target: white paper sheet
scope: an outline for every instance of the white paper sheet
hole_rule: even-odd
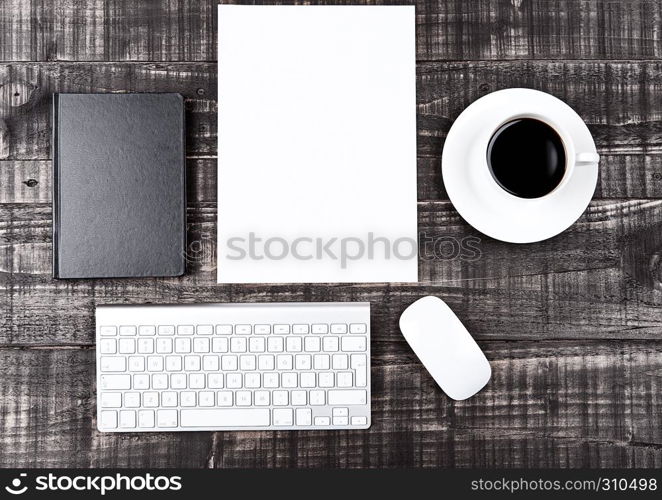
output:
[[[253,6],[219,5],[218,96],[219,109],[218,248],[218,283],[358,282],[417,282],[417,225],[415,79],[415,23],[413,6]]]

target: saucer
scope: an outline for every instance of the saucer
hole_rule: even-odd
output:
[[[486,163],[486,146],[493,133],[501,124],[516,116],[537,116],[557,124],[564,129],[571,138],[576,153],[596,153],[594,141],[585,123],[575,111],[562,101],[546,93],[529,89],[506,89],[489,94],[479,99],[466,108],[453,124],[446,138],[442,156],[442,175],[449,198],[460,215],[472,226],[484,234],[502,241],[516,243],[529,243],[548,239],[562,232],[574,223],[585,211],[596,188],[598,173],[598,163],[575,166],[562,186],[544,197],[533,199],[518,198],[500,188],[493,180]]]

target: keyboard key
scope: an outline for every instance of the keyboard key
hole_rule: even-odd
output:
[[[325,405],[326,401],[326,396],[325,391],[317,390],[310,390],[309,393],[309,404],[312,406],[320,406]]]
[[[208,391],[203,391],[199,393],[199,406],[204,407],[213,407],[215,404],[215,399],[214,392]]]
[[[131,388],[131,376],[127,374],[120,375],[100,375],[100,383],[101,389],[106,390],[127,390]]]
[[[103,372],[122,372],[126,371],[126,358],[122,357],[118,357],[102,356],[100,359],[100,370]]]
[[[300,386],[303,388],[312,388],[316,387],[316,374],[313,372],[304,372],[300,374]]]
[[[226,376],[226,387],[230,389],[237,389],[242,388],[242,373],[228,373]]]
[[[178,414],[177,410],[157,410],[157,421],[158,427],[165,428],[170,428],[177,427],[178,423]]]
[[[249,339],[249,351],[253,353],[258,353],[265,352],[265,338],[261,337],[254,337]]]
[[[335,417],[347,417],[349,414],[348,408],[344,407],[338,407],[332,409],[332,416]]]
[[[177,327],[177,331],[179,335],[184,335],[189,336],[194,334],[195,330],[194,326],[192,325],[180,325]]]
[[[361,405],[366,404],[367,394],[365,390],[329,390],[328,395],[329,405]]]
[[[197,328],[197,334],[200,335],[211,335],[214,333],[214,329],[212,325],[198,325]]]
[[[278,426],[289,426],[293,425],[293,409],[273,409],[273,425]]]
[[[351,354],[351,368],[355,370],[356,382],[355,382],[357,387],[365,387],[367,384],[367,355],[363,354]]]
[[[233,393],[230,391],[217,391],[217,405],[223,407],[227,407],[232,406],[233,402]]]
[[[339,341],[338,337],[324,337],[322,347],[323,347],[323,351],[328,352],[335,352],[339,350]]]
[[[134,354],[136,351],[136,344],[134,338],[121,338],[119,341],[119,354]]]
[[[240,337],[232,337],[230,340],[230,352],[237,353],[243,353],[247,351],[247,342],[246,338]]]
[[[365,334],[367,331],[367,325],[362,323],[356,324],[358,323],[352,323],[354,324],[350,324],[350,328],[349,330],[351,334]]]
[[[255,401],[255,406],[269,406],[270,404],[270,392],[268,391],[261,390],[259,391],[255,391],[254,395]]]
[[[104,411],[101,411],[101,427],[104,429],[113,429],[117,428],[117,412],[113,410],[108,410]]]
[[[261,377],[260,373],[254,372],[252,373],[246,373],[244,376],[244,384],[246,388],[255,389],[261,387]]]
[[[105,338],[107,339],[101,339],[99,343],[99,349],[101,354],[115,354],[117,351],[117,344],[115,339],[111,339]],[[123,340],[125,339],[120,339]]]
[[[277,334],[289,334],[290,332],[290,325],[288,324],[278,324],[274,325],[274,333]]]
[[[180,405],[183,407],[192,407],[196,406],[196,393],[192,391],[185,391],[180,393]]]
[[[217,389],[224,388],[224,379],[223,374],[217,373],[212,373],[207,376],[208,377],[207,384],[208,388],[213,389]]]
[[[252,371],[256,369],[256,357],[253,355],[241,355],[239,359],[240,370],[245,371]]]
[[[237,370],[237,355],[221,355],[221,361],[222,371],[232,371]]]
[[[115,336],[117,332],[117,330],[115,326],[100,326],[99,328],[99,332],[101,336]]]
[[[130,392],[124,394],[124,406],[127,408],[140,408],[140,393],[136,392]]]
[[[239,324],[235,326],[235,334],[238,335],[250,335],[252,332],[252,326],[249,324]]]
[[[282,337],[269,337],[267,344],[267,352],[283,352],[284,348],[284,342]]]
[[[119,332],[120,336],[135,336],[136,334],[136,327],[134,326],[120,326],[119,328]]]
[[[171,325],[160,325],[158,328],[158,334],[160,335],[169,336],[173,336],[175,333],[175,327]]]
[[[164,358],[161,356],[147,356],[147,370],[151,372],[162,372],[164,369]]]
[[[328,325],[326,324],[313,324],[312,327],[312,333],[315,334],[324,334],[328,333]]]
[[[183,389],[187,388],[187,378],[186,374],[181,373],[171,374],[171,389]]]
[[[145,390],[150,388],[150,376],[146,374],[138,374],[133,376],[133,388],[140,390]]]
[[[262,371],[273,370],[275,367],[275,359],[273,355],[259,355],[258,358],[258,369]]]
[[[208,371],[218,371],[220,366],[219,359],[218,355],[204,355],[203,358],[203,370]]]
[[[329,388],[334,387],[334,372],[320,372],[318,375],[318,381],[319,387],[325,388]]]
[[[166,370],[170,372],[175,371],[182,371],[182,356],[174,356],[166,356],[165,358]]]
[[[242,407],[243,406],[251,406],[252,402],[252,393],[249,391],[237,391],[235,395],[236,402],[236,406]]]
[[[202,373],[189,373],[189,389],[205,389],[205,375]]]
[[[267,372],[263,374],[263,387],[268,388],[275,388],[279,387],[279,374],[276,372]]]
[[[154,353],[154,340],[151,338],[138,338],[138,353],[145,354],[150,354]]]
[[[282,355],[277,355],[276,360],[276,365],[278,370],[292,370],[293,364],[293,359],[292,355],[288,354],[280,354]]]
[[[176,338],[175,341],[175,352],[184,354],[185,353],[190,353],[191,351],[191,339],[189,338]]]
[[[319,355],[314,355],[313,360],[313,365],[315,370],[328,370],[330,367],[330,356],[326,354],[317,354]]]
[[[366,351],[366,337],[343,337],[341,340],[342,351],[349,352],[362,351]]]
[[[312,410],[308,409],[296,409],[296,425],[301,426],[308,426],[312,425]]]
[[[291,352],[301,352],[302,350],[302,337],[287,337],[286,340],[286,351]]]
[[[158,338],[156,342],[156,352],[163,354],[169,354],[173,352],[173,340],[170,338],[164,337],[166,338]]]
[[[195,338],[193,344],[193,351],[197,353],[206,353],[210,352],[210,339],[205,337],[200,338]]]
[[[142,336],[154,336],[156,333],[156,327],[152,325],[140,325],[138,329],[138,334]]]
[[[153,428],[155,424],[155,416],[153,410],[140,410],[138,413],[138,423],[139,427],[146,428]]]
[[[342,388],[343,387],[352,387],[353,385],[353,376],[352,372],[340,372],[336,374],[337,382],[337,386]]]
[[[292,332],[295,334],[308,334],[309,332],[309,325],[307,324],[294,324],[292,328]]]
[[[347,333],[347,325],[345,324],[332,324],[331,327],[331,333],[334,334],[343,334]]]
[[[348,367],[348,358],[346,354],[334,354],[332,357],[332,368],[335,370],[346,370]]]
[[[357,417],[352,417],[351,422],[352,425],[357,426],[363,426],[367,425],[367,417],[363,416],[359,416]]]
[[[194,371],[199,371],[201,367],[201,360],[200,356],[196,355],[188,355],[184,357],[184,370],[189,372]]]
[[[152,388],[157,390],[161,390],[168,389],[168,375],[164,373],[159,373],[152,376]]]
[[[295,357],[295,368],[298,370],[310,370],[312,366],[311,355],[307,354],[297,354]]]
[[[178,403],[178,392],[169,391],[167,392],[163,392],[161,396],[161,403],[163,407],[176,407]]]
[[[118,408],[122,407],[122,393],[103,393],[101,396],[101,406],[108,408]]]
[[[329,426],[331,422],[329,417],[315,417],[314,422],[316,427],[317,426]]]
[[[263,335],[270,334],[271,332],[271,326],[267,324],[256,324],[254,327],[254,333],[257,335]]]
[[[295,372],[286,372],[281,374],[281,381],[282,387],[287,388],[294,388],[298,387],[298,374]]]
[[[336,426],[345,426],[349,424],[349,420],[346,416],[344,417],[333,417],[333,425]]]
[[[259,409],[244,408],[240,409],[187,409],[181,410],[181,427],[196,427],[211,428],[228,427],[233,428],[240,427],[265,427],[270,425],[270,413],[269,409]]]
[[[213,338],[212,341],[212,352],[217,353],[224,353],[228,352],[228,339],[226,338]]]
[[[231,335],[233,330],[232,325],[224,324],[222,325],[216,325],[216,334],[219,335]]]
[[[159,393],[155,392],[144,392],[142,396],[142,406],[146,408],[154,408],[159,406]]]
[[[319,337],[305,337],[304,342],[304,350],[307,352],[317,352],[321,351],[321,342]]]
[[[132,429],[136,427],[136,412],[133,410],[123,410],[119,412],[119,424],[120,428],[128,429]]]
[[[295,406],[303,406],[307,404],[307,394],[305,390],[296,390],[291,392],[291,404]]]

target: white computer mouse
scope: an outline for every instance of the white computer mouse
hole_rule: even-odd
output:
[[[491,367],[483,352],[457,317],[445,302],[435,296],[428,296],[420,299],[409,306],[401,315],[399,325],[404,336],[412,349],[443,391],[454,400],[464,400],[474,395],[486,385],[491,376]]]

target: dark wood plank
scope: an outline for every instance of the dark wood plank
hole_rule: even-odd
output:
[[[662,94],[656,89],[662,77],[662,63],[658,62],[516,62],[457,63],[432,63],[419,65],[417,87],[418,131],[418,156],[440,158],[445,136],[453,121],[467,105],[489,92],[508,87],[529,87],[549,92],[567,101],[589,125],[601,153],[653,153],[662,151]],[[187,149],[190,156],[216,155],[216,65],[208,63],[156,64],[129,63],[117,64],[18,64],[0,65],[0,81],[7,82],[0,87],[0,126],[0,159],[40,160],[50,158],[50,102],[52,92],[157,92],[166,91],[181,92],[187,99]]]
[[[217,433],[99,434],[95,429],[94,351],[90,349],[0,349],[0,466],[5,467],[267,467],[353,467],[412,466],[477,467],[660,467],[662,463],[662,401],[655,373],[662,371],[662,342],[563,343],[551,342],[483,343],[493,368],[493,379],[477,397],[456,403],[444,396],[404,343],[373,341],[372,428],[359,432],[235,432]]]
[[[629,198],[634,199],[653,199],[662,198],[662,154],[615,154],[605,153],[601,158],[599,179],[593,199]],[[52,179],[51,164],[50,160],[0,160],[0,204],[41,203],[50,203],[52,196]],[[187,160],[188,199],[203,203],[215,202],[217,189],[217,157],[194,157]],[[440,158],[421,156],[417,160],[418,180],[418,201],[446,201],[448,197],[443,185]]]
[[[340,3],[363,4],[415,3],[417,8],[417,56],[418,60],[549,59],[641,59],[659,58],[662,54],[662,41],[658,27],[662,14],[660,3],[652,0],[630,0],[624,3],[605,0],[518,0],[477,0],[469,2],[437,0],[376,0],[360,0]],[[7,0],[0,4],[0,61],[212,61],[216,60],[215,33],[216,0],[151,0],[145,3],[126,0],[98,0],[82,2],[70,0]],[[297,3],[338,4],[337,0],[262,1],[241,0],[235,3]]]
[[[0,205],[0,326],[0,342],[24,344],[93,343],[95,305],[105,303],[172,303],[228,301],[363,300],[372,302],[375,334],[398,339],[397,317],[408,304],[424,294],[437,294],[444,298],[479,339],[579,339],[584,338],[659,339],[662,328],[662,265],[662,200],[603,200],[593,202],[586,214],[566,232],[550,240],[532,245],[506,244],[481,235],[467,225],[447,202],[419,203],[419,231],[439,242],[436,258],[429,247],[419,262],[419,284],[381,285],[217,285],[215,264],[216,204],[194,205],[189,208],[189,271],[184,277],[171,279],[79,280],[52,280],[51,275],[51,211],[48,205]]]

